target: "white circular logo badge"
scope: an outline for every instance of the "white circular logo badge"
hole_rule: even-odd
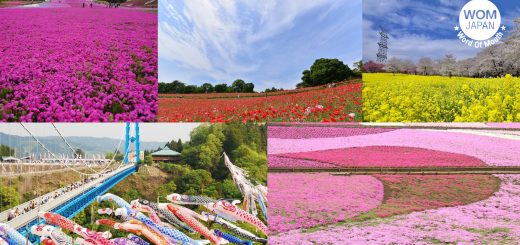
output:
[[[499,11],[495,4],[488,0],[470,0],[462,9],[459,16],[459,24],[462,31],[470,38],[475,40],[482,41],[492,38],[499,30],[501,23],[501,16]]]

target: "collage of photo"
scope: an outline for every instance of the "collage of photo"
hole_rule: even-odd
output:
[[[0,245],[107,245],[302,244],[307,245],[516,244],[520,244],[520,2],[505,0],[27,0],[0,0]]]

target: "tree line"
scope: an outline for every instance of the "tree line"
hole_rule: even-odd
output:
[[[338,59],[332,59],[322,58],[316,60],[310,68],[303,71],[301,81],[297,86],[297,88],[311,87],[339,82],[361,77],[362,61],[354,63],[354,69],[350,69],[350,67]],[[200,86],[194,85],[187,85],[180,81],[176,80],[170,83],[159,83],[158,89],[159,93],[177,93],[181,94],[204,93],[228,93],[232,92],[253,93],[255,92],[253,83],[247,83],[241,79],[237,79],[229,86],[225,83],[213,85],[209,83],[204,83]],[[272,87],[264,90],[263,93],[282,91],[285,89]]]
[[[520,76],[520,29],[518,26],[507,39],[500,43],[485,48],[474,57],[466,59],[458,60],[453,55],[449,54],[442,58],[437,60],[432,59],[428,57],[424,57],[415,62],[411,60],[398,58],[394,57],[388,60],[386,64],[380,64],[370,60],[362,66],[364,72],[386,72],[425,75],[462,76],[467,77],[497,77],[509,74],[516,76]],[[515,21],[520,27],[520,17]]]
[[[200,86],[194,85],[187,85],[180,81],[176,80],[170,83],[159,83],[158,89],[159,93],[182,93],[186,94],[203,93],[228,93],[232,92],[243,93],[251,93],[255,92],[253,83],[247,83],[241,79],[237,79],[229,86],[225,83],[213,85],[209,83],[204,83]]]

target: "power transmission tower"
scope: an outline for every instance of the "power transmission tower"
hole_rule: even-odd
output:
[[[377,63],[384,64],[386,63],[387,59],[388,41],[389,37],[387,33],[381,27],[381,31],[379,33],[380,37],[380,41],[378,42],[379,50],[378,48],[377,59]]]

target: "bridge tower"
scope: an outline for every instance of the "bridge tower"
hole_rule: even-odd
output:
[[[125,143],[124,158],[124,164],[128,164],[129,159],[128,155],[129,151],[129,147],[131,143],[135,143],[136,159],[136,163],[140,163],[140,140],[139,129],[139,125],[136,121],[135,126],[135,134],[133,137],[130,133],[130,122],[127,122],[126,125]]]

